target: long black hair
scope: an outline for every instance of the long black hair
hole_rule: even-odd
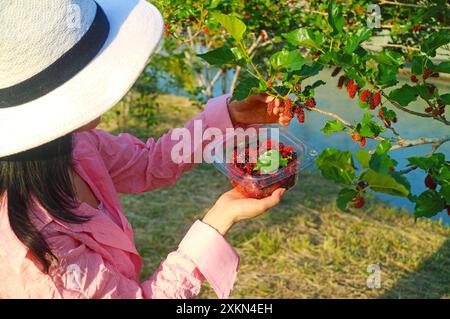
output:
[[[51,264],[56,258],[42,235],[32,223],[29,213],[29,209],[32,204],[32,196],[56,219],[71,223],[83,223],[89,218],[78,216],[71,211],[77,207],[76,193],[70,173],[73,166],[72,156],[73,146],[73,135],[69,134],[51,142],[33,149],[11,156],[0,158],[0,199],[7,195],[7,209],[10,225],[17,238],[28,248],[43,266],[43,270],[47,273]]]

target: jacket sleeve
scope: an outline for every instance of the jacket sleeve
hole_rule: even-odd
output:
[[[142,283],[137,282],[135,278],[129,278],[118,271],[113,264],[83,243],[68,234],[50,234],[47,238],[58,258],[59,264],[50,270],[50,275],[61,297],[72,299],[76,298],[153,299],[162,299],[171,298],[175,299],[194,298],[199,294],[201,286],[204,280],[208,280],[219,298],[228,298],[234,283],[239,262],[239,257],[236,252],[217,231],[200,221],[196,221],[190,229],[180,244],[178,249],[168,255],[151,278]]]
[[[225,134],[227,128],[233,127],[229,114],[226,101],[229,95],[225,95],[208,101],[204,111],[191,120],[181,129],[173,129],[156,141],[150,137],[146,143],[129,134],[123,133],[115,136],[99,130],[93,130],[89,132],[96,142],[98,149],[111,176],[118,192],[128,194],[145,192],[174,184],[183,172],[189,170],[197,163],[201,162],[201,148],[207,144],[208,138],[203,144],[201,138],[206,130],[210,128],[220,133]],[[190,141],[187,148],[176,147],[186,140]],[[214,133],[209,136],[209,140],[214,139]]]

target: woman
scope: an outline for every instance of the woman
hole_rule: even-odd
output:
[[[163,21],[157,9],[143,0],[45,0],[8,1],[0,2],[0,134],[0,298],[190,298],[198,295],[203,280],[207,279],[220,298],[227,298],[234,283],[239,259],[237,254],[224,238],[229,229],[239,220],[256,217],[277,204],[285,191],[281,188],[264,200],[246,199],[233,190],[222,195],[201,221],[195,221],[176,250],[168,255],[151,278],[140,284],[141,259],[135,247],[131,226],[122,211],[118,193],[132,194],[145,192],[173,184],[182,173],[192,168],[192,164],[176,164],[171,159],[172,140],[169,132],[157,141],[150,139],[145,143],[128,134],[112,135],[96,129],[102,115],[124,96],[145,66],[147,59],[158,43],[163,29]],[[203,128],[216,127],[222,130],[237,125],[278,122],[286,126],[290,119],[283,115],[280,101],[276,101],[275,115],[268,116],[265,110],[270,98],[258,94],[240,102],[229,102],[229,96],[222,96],[208,102],[204,112],[193,118],[203,122]],[[193,121],[184,126],[193,131]]]

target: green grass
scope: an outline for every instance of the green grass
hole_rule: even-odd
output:
[[[228,235],[228,239],[241,255],[241,263],[232,298],[450,298],[450,229],[437,222],[422,220],[416,222],[407,212],[388,206],[374,199],[369,199],[365,209],[348,213],[338,211],[334,203],[338,188],[315,173],[311,172],[301,175],[296,187],[287,193],[279,206],[258,219],[243,222],[235,226]],[[183,236],[195,219],[202,217],[218,196],[230,188],[229,182],[211,166],[201,165],[186,174],[172,187],[141,195],[122,196],[125,211],[135,229],[136,243],[144,261],[143,278],[150,276],[167,254],[176,248]],[[163,125],[152,128],[156,137],[170,127],[181,125],[196,112],[173,97],[161,97],[160,117],[164,119]],[[382,289],[369,289],[366,285],[368,274],[366,270],[369,264],[379,264],[381,268]],[[200,298],[215,298],[214,293],[206,283]],[[174,101],[180,106],[173,110]]]

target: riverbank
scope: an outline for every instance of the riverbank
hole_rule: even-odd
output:
[[[339,188],[314,173],[305,173],[300,178],[297,186],[286,194],[281,205],[260,218],[239,224],[230,232],[228,239],[241,255],[241,266],[231,298],[435,298],[450,297],[450,228],[429,220],[421,220],[416,223],[406,211],[390,207],[375,199],[369,199],[365,209],[349,213],[343,213],[337,210],[334,201]],[[183,235],[196,218],[201,218],[219,195],[230,188],[229,182],[211,166],[201,165],[182,177],[176,185],[150,193],[122,197],[125,211],[135,230],[136,242],[144,262],[143,279],[149,277],[170,251],[175,250]],[[171,127],[180,126],[196,112],[184,98],[164,96],[159,99],[160,105],[159,117],[161,125],[155,125],[148,134],[156,137]],[[371,263],[381,266],[381,289],[369,289],[366,284],[369,274],[366,269]],[[207,284],[201,294],[202,299],[215,296]],[[104,127],[114,131],[114,127],[105,124]]]

